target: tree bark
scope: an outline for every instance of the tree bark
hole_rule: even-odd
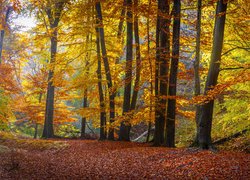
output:
[[[199,72],[200,56],[200,47],[201,29],[201,16],[202,10],[201,12],[202,4],[202,0],[198,0],[197,5],[197,14],[196,31],[197,32],[196,39],[196,52],[194,66],[194,70],[195,90],[195,94],[193,95],[197,96],[200,95],[200,90],[201,92],[200,85],[200,76]],[[198,145],[198,129],[199,125],[200,111],[200,106],[198,105],[196,105],[196,113],[195,117],[196,127],[196,136],[193,144],[196,145]]]
[[[149,141],[150,135],[152,123],[151,122],[152,113],[152,109],[153,101],[152,103],[153,91],[154,91],[153,88],[153,81],[152,83],[153,77],[153,71],[152,64],[150,56],[150,29],[149,25],[150,21],[149,22],[150,17],[149,19],[150,13],[149,9],[151,6],[151,0],[149,0],[148,5],[148,12],[147,16],[148,14],[147,21],[147,53],[150,69],[150,95],[151,93],[150,102],[150,109],[149,114],[150,122],[148,124],[148,132],[146,140],[147,144]]]
[[[86,124],[86,117],[82,117],[81,124],[81,138],[85,138],[85,134]],[[87,95],[88,91],[87,93],[87,88],[85,88],[84,91],[83,106],[83,108],[87,108],[88,106],[88,100]]]
[[[47,92],[46,103],[45,120],[43,132],[42,137],[47,138],[52,138],[54,135],[53,123],[54,107],[54,98],[55,88],[53,84],[52,79],[54,76],[54,70],[49,70],[48,81]],[[52,34],[51,41],[51,59],[50,64],[53,64],[55,61],[57,50],[57,29],[54,29],[53,36]],[[52,28],[57,28],[55,27],[54,27]]]
[[[101,112],[100,113],[100,140],[105,140],[106,138],[106,132],[105,128],[106,124],[106,117],[104,97],[102,86],[102,80],[101,67],[101,63],[100,46],[99,33],[98,28],[96,28],[96,32],[97,36],[96,38],[97,52],[98,66],[97,70],[98,84],[99,97],[100,105],[99,104]]]
[[[0,65],[2,62],[2,57],[3,43],[4,39],[5,31],[3,28],[0,33]],[[5,15],[5,23],[7,23],[11,10],[11,7],[7,7],[7,11]]]
[[[38,131],[38,123],[35,123],[35,128],[34,126],[35,131],[34,135],[34,139],[37,139]]]
[[[127,39],[126,46],[127,44],[126,57],[125,77],[124,93],[123,110],[123,115],[126,115],[130,110],[131,90],[132,70],[133,47],[133,23],[131,22],[133,18],[132,11],[132,0],[128,0],[126,1],[127,13]],[[130,129],[131,127],[129,121],[125,120],[127,121],[122,122],[120,126],[119,139],[119,140],[124,141],[129,141],[130,139]]]
[[[164,135],[162,130],[161,129],[159,119],[158,117],[160,113],[158,107],[157,109],[159,98],[159,43],[160,25],[160,19],[159,12],[157,16],[156,33],[156,53],[155,70],[155,123],[154,140],[154,146],[160,146],[162,142],[163,144]]]
[[[107,54],[106,47],[104,30],[102,21],[102,13],[101,6],[100,2],[96,2],[95,6],[97,14],[97,19],[99,26],[100,41],[102,53],[103,63],[104,61],[104,66],[106,74],[106,78],[108,82],[109,94],[109,98],[110,116],[110,124],[111,126],[114,121],[115,113],[115,104],[114,100],[115,96],[115,92],[113,92],[113,88],[111,75],[108,58],[107,59]],[[114,140],[114,128],[110,127],[109,129],[108,138],[110,140]]]
[[[168,99],[167,119],[166,124],[166,146],[169,147],[175,147],[175,131],[176,101],[176,94],[177,82],[178,64],[179,60],[180,40],[180,26],[181,6],[181,1],[179,0],[175,0],[173,9],[174,13],[173,12],[174,17],[173,30],[172,51],[171,68],[170,72],[169,89],[169,94],[170,98],[168,98]]]
[[[85,138],[86,121],[87,120],[86,117],[82,117],[81,124],[81,138]],[[85,87],[84,92],[83,104],[83,108],[87,108],[88,106],[88,89],[89,88]],[[89,74],[89,63],[90,57],[89,52],[87,52],[85,57],[86,67],[86,72],[85,76],[88,76]],[[91,35],[87,34],[86,41],[86,51],[88,51],[89,41],[92,42],[92,35],[90,40],[90,36]],[[88,14],[88,21],[90,16]],[[90,45],[91,47],[91,44]]]
[[[49,70],[48,80],[47,93],[46,101],[45,120],[44,127],[42,137],[45,138],[52,138],[54,135],[53,125],[54,105],[54,100],[55,88],[53,84],[54,70],[54,65],[56,58],[57,50],[58,30],[58,26],[63,8],[66,1],[59,1],[55,3],[55,13],[52,13],[51,7],[46,7],[45,10],[49,20],[50,24],[50,30],[52,30],[52,34],[50,38],[51,42],[51,46],[50,50],[51,54],[50,63],[51,64],[53,68]]]
[[[204,95],[205,94],[206,95],[217,83],[220,67],[221,55],[223,44],[226,15],[227,5],[227,1],[223,0],[220,0],[217,2],[216,13],[214,31],[212,51],[210,65],[206,82]],[[201,106],[201,114],[199,122],[199,129],[198,133],[199,137],[198,139],[200,148],[205,149],[209,149],[211,146],[211,138],[212,118],[213,114],[214,100],[210,100],[209,102]]]
[[[139,88],[140,88],[139,84],[140,82],[141,64],[142,63],[141,60],[140,43],[139,35],[138,16],[137,12],[135,13],[134,22],[134,35],[136,46],[136,76],[133,90],[133,94],[132,97],[130,110],[132,111],[135,110],[138,94]],[[138,6],[138,0],[134,0],[134,7],[137,8]]]
[[[159,79],[159,93],[158,100],[156,106],[156,118],[155,128],[154,146],[158,146],[164,143],[164,129],[166,118],[166,97],[168,93],[167,91],[168,83],[169,64],[170,54],[170,38],[169,40],[170,32],[169,28],[170,20],[169,13],[170,5],[170,1],[168,0],[159,0],[158,3],[158,7],[159,29],[159,49],[158,53],[159,53],[158,57],[160,59],[155,61],[159,61],[159,78],[157,78],[157,82]],[[154,88],[158,88],[157,86]]]

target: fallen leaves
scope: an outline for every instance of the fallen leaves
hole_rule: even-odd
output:
[[[3,167],[7,164],[11,164],[11,152],[0,153],[0,179],[77,179],[250,179],[250,169],[249,165],[250,161],[250,155],[245,153],[224,151],[216,153],[209,151],[191,151],[188,149],[178,149],[159,147],[151,147],[146,144],[123,142],[114,142],[85,140],[51,141],[55,144],[66,144],[61,150],[57,151],[50,148],[44,150],[37,148],[36,149],[28,147],[31,143],[21,147],[27,150],[15,152],[15,163],[18,163],[18,168],[9,172]],[[42,144],[44,140],[36,140]]]

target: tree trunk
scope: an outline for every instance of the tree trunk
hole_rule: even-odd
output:
[[[101,64],[100,46],[99,35],[99,33],[98,28],[96,28],[96,33],[97,37],[96,38],[97,52],[98,66],[97,70],[98,84],[99,97],[100,105],[100,111],[101,109],[100,116],[100,140],[105,140],[106,138],[106,132],[105,128],[106,124],[106,117],[104,97],[103,93],[102,84]]]
[[[81,138],[85,138],[85,134],[86,124],[86,117],[82,117],[81,124]],[[88,106],[88,101],[87,103],[88,100],[87,95],[88,91],[87,93],[87,88],[85,88],[84,91],[83,106],[83,108],[87,108]],[[86,64],[88,64],[87,62]]]
[[[173,9],[174,11],[173,35],[172,46],[172,53],[171,68],[170,72],[169,89],[169,94],[170,98],[168,100],[167,118],[166,125],[166,146],[169,147],[175,147],[175,126],[176,106],[176,93],[177,81],[178,65],[179,59],[180,39],[180,25],[181,5],[181,1],[179,0],[175,0]]]
[[[122,37],[123,27],[124,21],[126,10],[126,0],[124,0],[122,9],[120,17],[120,19],[118,27],[117,37],[118,43],[120,43],[123,47],[124,42],[124,38]],[[115,97],[113,98],[118,97],[120,96],[119,89],[117,85],[117,83],[118,82],[114,81],[115,93]],[[116,59],[115,65],[116,63],[116,65],[119,64],[120,58],[120,57],[119,55]],[[116,68],[118,66],[115,66],[115,71],[117,71]],[[117,111],[117,115],[118,117],[118,113]]]
[[[141,67],[141,61],[140,44],[139,34],[138,17],[138,12],[135,13],[134,22],[134,35],[136,46],[136,76],[135,83],[134,85],[132,98],[130,110],[132,111],[135,110],[138,95],[140,79]],[[138,0],[134,0],[134,5],[136,9],[138,6]]]
[[[112,82],[110,69],[108,60],[107,55],[105,40],[105,37],[103,25],[101,5],[100,2],[96,2],[95,6],[96,8],[97,15],[97,19],[99,26],[100,41],[102,53],[102,57],[104,62],[104,66],[106,74],[106,78],[108,82],[109,93],[109,97],[110,115],[110,124],[111,126],[114,121],[115,113],[115,101],[114,103],[115,94],[113,91],[113,87]],[[110,140],[114,140],[114,128],[110,127],[109,129],[108,138]]]
[[[38,125],[39,124],[35,123],[35,127],[34,130],[35,128],[34,139],[37,139],[38,131]]]
[[[85,57],[86,67],[86,72],[85,76],[87,76],[88,78],[89,72],[89,64],[90,56],[88,51],[89,41],[92,42],[92,37],[91,35],[91,40],[89,34],[87,34],[86,41],[86,48],[85,48],[87,52]],[[81,138],[85,138],[86,121],[86,117],[82,117],[81,128]],[[89,88],[85,87],[84,92],[83,104],[83,108],[87,108],[88,106],[88,89]],[[90,16],[88,14],[88,22]],[[90,45],[91,47],[91,44]]]
[[[159,98],[159,42],[160,24],[160,19],[159,12],[157,16],[156,33],[156,53],[155,70],[155,123],[154,140],[154,146],[159,146],[163,142],[164,136],[163,132],[160,132],[159,120],[158,118],[159,112],[160,114],[158,107],[157,109]]]
[[[5,31],[3,28],[0,33],[0,65],[2,62],[2,57],[3,43],[4,39]],[[11,10],[11,7],[9,7],[8,6],[7,11],[5,15],[5,23],[7,23]],[[3,26],[4,28],[4,25]]]
[[[126,46],[127,44],[126,57],[125,77],[124,93],[123,110],[123,115],[127,116],[126,115],[130,110],[131,89],[132,72],[132,68],[133,48],[133,24],[131,21],[133,20],[132,9],[132,0],[128,0],[126,1],[127,11],[127,39]],[[122,121],[120,128],[119,136],[119,140],[124,141],[129,141],[130,139],[130,124],[127,120],[123,122]]]
[[[204,94],[206,95],[217,83],[219,72],[221,58],[221,54],[223,45],[224,33],[226,14],[227,5],[227,1],[221,0],[217,1],[216,13],[214,31],[213,41],[213,45],[210,64]],[[211,138],[212,118],[213,114],[214,100],[210,100],[209,102],[201,106],[201,114],[199,122],[199,129],[198,133],[199,137],[199,146],[203,149],[207,149],[211,147]]]
[[[153,101],[152,103],[153,89],[153,81],[152,83],[153,77],[153,71],[152,64],[150,56],[150,30],[149,23],[150,23],[149,21],[150,17],[149,19],[150,13],[148,8],[147,27],[147,53],[150,69],[150,91],[151,95],[150,100],[150,109],[149,114],[150,122],[148,124],[148,132],[146,140],[147,144],[149,141],[150,135],[152,123],[151,124],[152,111],[152,107]],[[151,0],[149,0],[148,6],[150,9],[151,5]]]
[[[200,55],[200,46],[201,28],[201,16],[202,10],[201,12],[202,4],[202,0],[198,0],[197,7],[197,18],[196,29],[197,33],[196,40],[196,52],[194,66],[195,90],[195,94],[193,95],[197,96],[200,95],[200,90],[201,92],[200,85],[200,77],[199,73]],[[200,106],[198,105],[196,105],[196,113],[195,117],[196,125],[196,136],[193,144],[196,145],[198,145],[198,129],[199,125],[200,111]]]
[[[170,4],[169,0],[159,0],[158,3],[158,21],[159,25],[157,33],[157,39],[159,35],[159,47],[157,51],[157,57],[156,61],[158,62],[156,65],[156,70],[159,62],[159,72],[157,71],[158,78],[156,77],[156,84],[155,88],[157,88],[156,91],[157,103],[155,109],[156,107],[156,116],[155,129],[154,146],[158,146],[164,143],[164,129],[166,118],[166,97],[168,93],[167,91],[168,81],[169,64],[170,52],[170,42],[169,38],[170,34],[169,25],[170,24],[169,19],[169,12]],[[158,81],[159,83],[159,96],[158,93]]]
[[[47,93],[46,101],[45,120],[44,127],[42,137],[45,138],[52,138],[54,135],[53,125],[54,105],[54,98],[55,88],[52,81],[54,76],[54,63],[56,59],[57,50],[58,26],[63,8],[66,1],[58,1],[56,2],[55,3],[55,13],[52,13],[52,11],[51,7],[46,7],[45,10],[49,20],[50,24],[50,30],[52,30],[52,36],[50,37],[51,43],[51,54],[50,63],[53,67],[53,68],[49,70],[48,80]]]
[[[53,84],[52,79],[54,76],[54,70],[52,69],[53,70],[49,70],[48,80],[47,93],[46,102],[45,121],[42,137],[47,138],[52,138],[54,135],[53,124],[54,106],[54,96],[55,88]],[[50,64],[53,64],[55,61],[57,50],[57,31],[56,27],[53,27],[54,31],[52,36],[51,39],[51,59]]]

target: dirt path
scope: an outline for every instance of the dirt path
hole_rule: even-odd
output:
[[[215,153],[208,151],[193,151],[186,149],[174,149],[150,147],[146,145],[133,143],[86,141],[74,140],[76,141],[53,141],[59,145],[59,148],[48,147],[36,148],[27,144],[17,148],[13,151],[9,151],[0,153],[0,179],[91,179],[241,179],[245,180],[250,179],[250,154],[235,152],[223,152]],[[43,144],[43,140],[37,140],[36,143]]]

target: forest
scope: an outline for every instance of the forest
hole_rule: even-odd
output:
[[[0,179],[217,179],[250,179],[250,28],[250,1],[246,0],[74,0],[0,0]]]

